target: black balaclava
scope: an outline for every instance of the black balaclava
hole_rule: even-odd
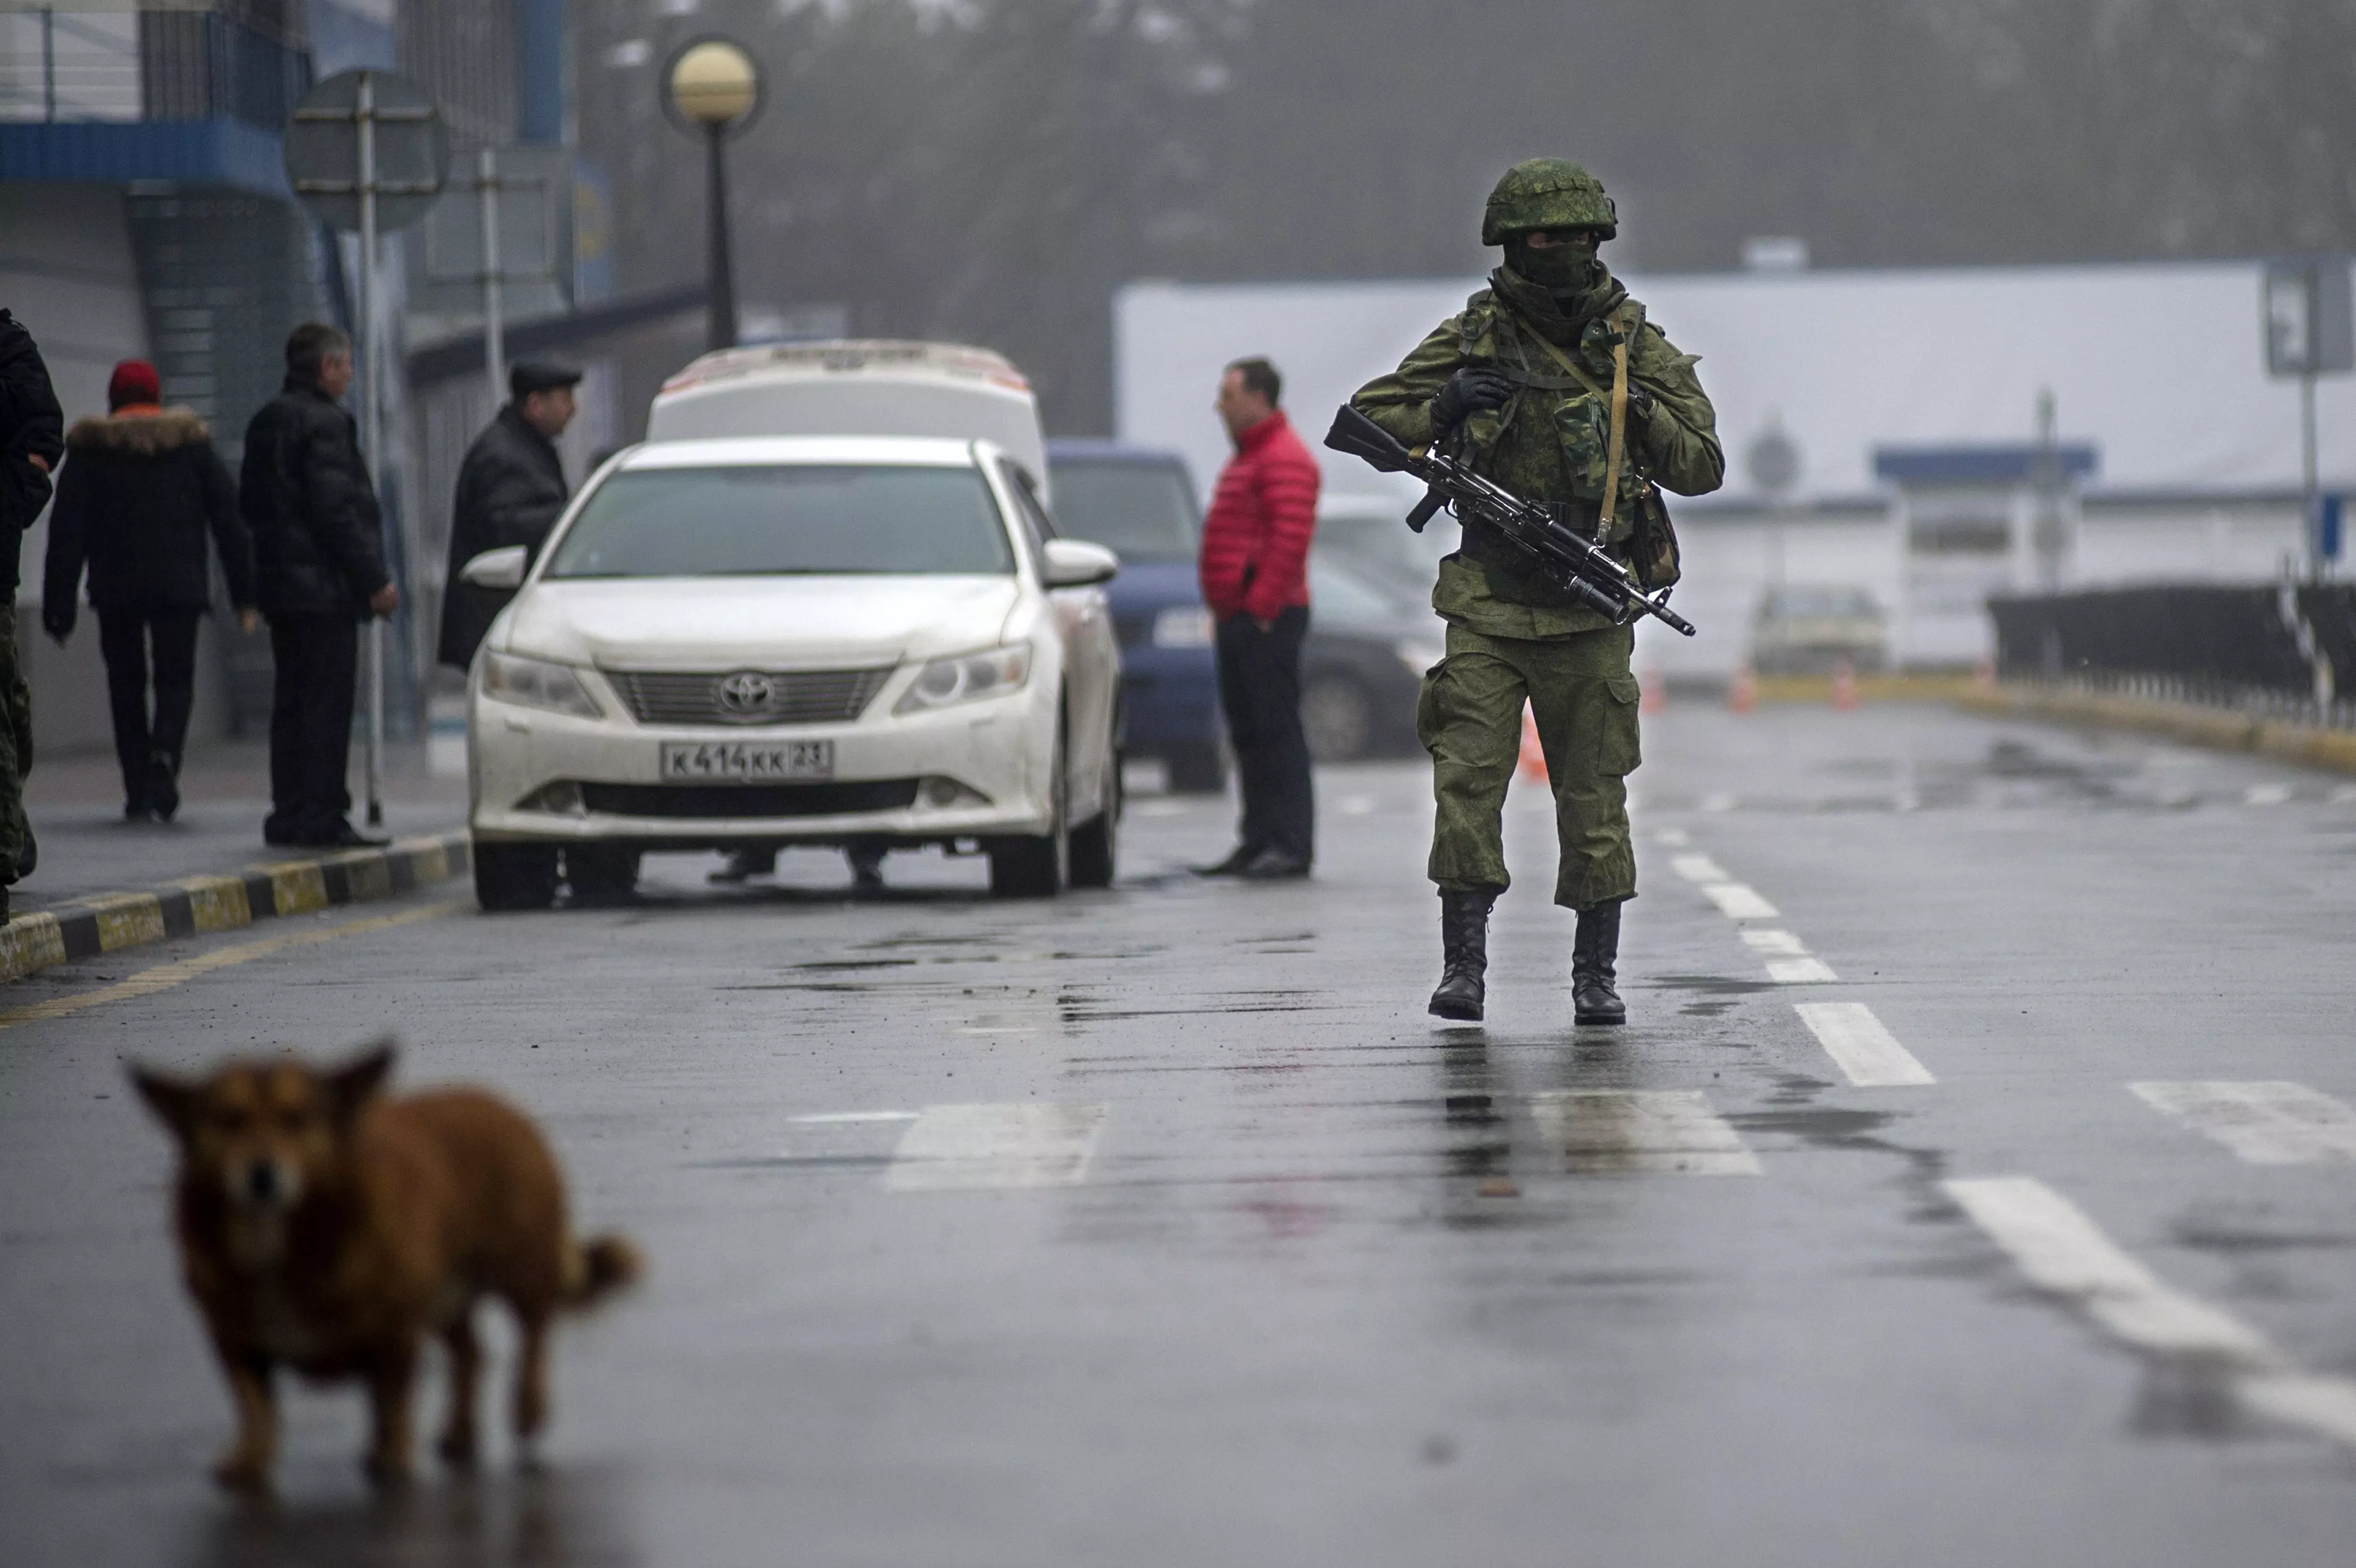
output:
[[[1594,245],[1558,246],[1541,251],[1529,247],[1526,234],[1515,234],[1507,239],[1505,245],[1505,264],[1517,275],[1558,295],[1576,295],[1595,285],[1601,271]]]

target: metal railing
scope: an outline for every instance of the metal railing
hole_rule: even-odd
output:
[[[1988,605],[1997,629],[1997,673],[2007,680],[2110,695],[2199,704],[2279,721],[2356,730],[2356,584],[2285,584],[2258,585],[2186,585],[1996,597]]]
[[[0,123],[175,121],[229,118],[275,131],[311,84],[310,56],[266,32],[217,12],[177,9],[112,13],[70,12],[45,7],[0,13]]]

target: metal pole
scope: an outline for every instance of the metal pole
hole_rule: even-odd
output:
[[[2301,431],[2302,504],[2309,576],[2319,579],[2324,570],[2319,495],[2319,474],[2317,406],[2317,376],[2311,368],[2301,374],[2300,384],[2302,419]]]
[[[361,264],[359,271],[361,431],[366,457],[374,477],[381,475],[381,433],[378,378],[377,290],[378,248],[377,176],[375,158],[373,73],[363,70],[358,82],[356,109],[361,226]],[[371,827],[382,824],[380,775],[384,712],[384,619],[370,614],[368,640],[368,711],[365,748],[366,821]]]
[[[54,123],[57,118],[55,48],[54,42],[54,7],[44,6],[40,14],[40,30],[45,121]]]
[[[714,350],[736,346],[738,330],[730,249],[723,148],[726,125],[713,123],[707,126],[709,140],[709,347]]]
[[[502,294],[502,260],[498,224],[498,188],[496,149],[487,145],[479,149],[477,172],[483,244],[483,270],[486,361],[491,396],[490,406],[496,412],[507,398],[507,370],[503,338]]]

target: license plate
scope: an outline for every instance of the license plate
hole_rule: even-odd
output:
[[[661,747],[661,776],[666,782],[823,780],[833,777],[834,747],[830,739],[775,743],[664,743]]]

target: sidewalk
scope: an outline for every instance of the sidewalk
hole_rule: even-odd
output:
[[[230,743],[190,754],[180,779],[184,805],[171,824],[123,821],[121,778],[112,753],[37,760],[26,795],[40,854],[35,874],[11,889],[12,910],[19,914],[84,900],[94,895],[152,888],[180,878],[298,858],[311,852],[266,846],[260,827],[270,808],[266,742]],[[460,828],[466,817],[466,780],[428,775],[423,746],[388,746],[384,783],[385,823],[374,831],[366,829],[359,746],[353,746],[353,823],[378,837],[404,837]]]
[[[390,847],[327,853],[267,847],[260,836],[268,804],[266,746],[258,743],[213,748],[192,756],[182,773],[183,807],[172,823],[126,822],[122,815],[120,778],[111,757],[37,760],[27,799],[41,855],[34,875],[12,888],[12,918],[0,930],[0,982],[95,953],[248,925],[256,920],[385,897],[469,874],[464,779],[431,776],[421,746],[389,754],[383,792],[386,821],[374,835],[392,838]]]
[[[2257,753],[2303,766],[2345,773],[2356,773],[2356,732],[2279,720],[2233,709],[2184,702],[2105,694],[2066,687],[2008,682],[1995,687],[1961,693],[1954,699],[1958,706],[1979,714],[2137,732],[2212,749]]]

